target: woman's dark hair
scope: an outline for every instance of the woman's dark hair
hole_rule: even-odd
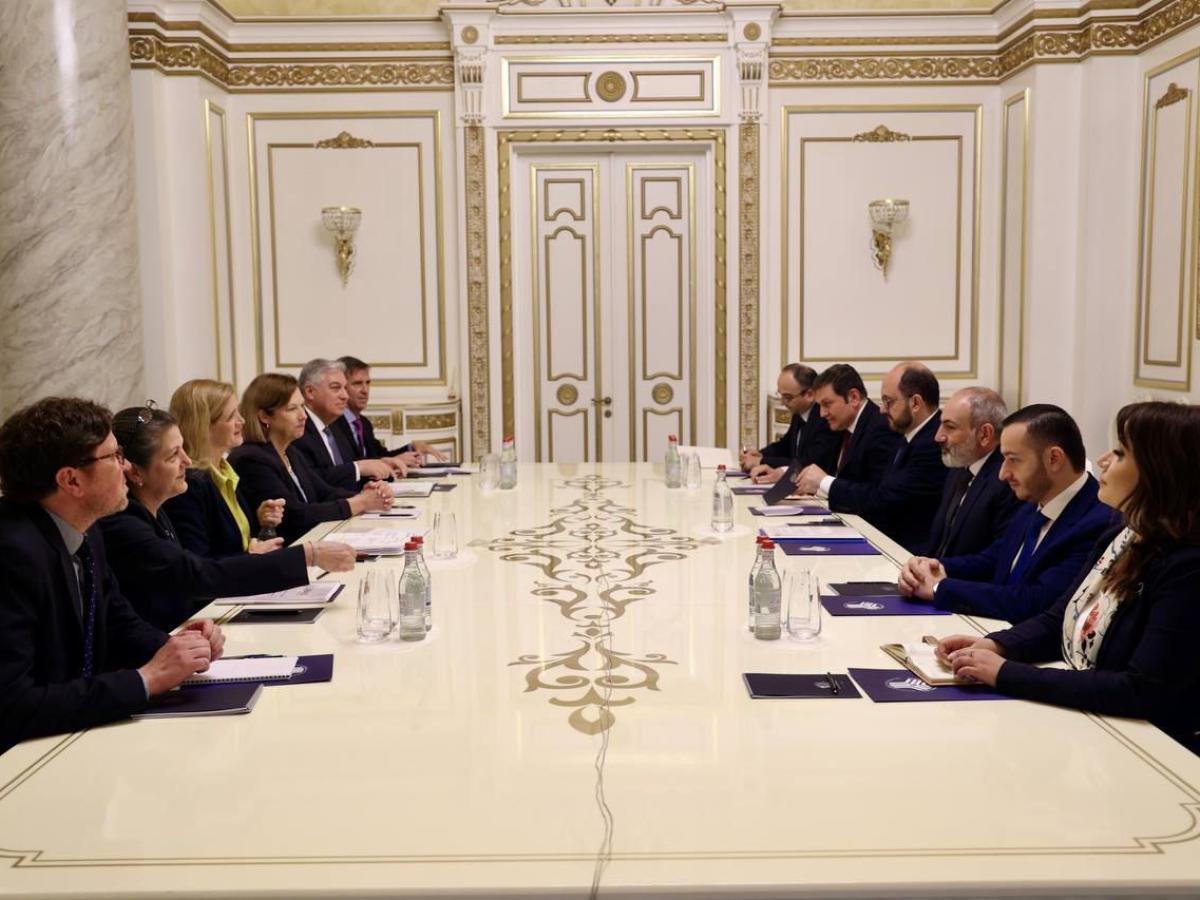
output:
[[[1117,439],[1122,447],[1133,456],[1138,470],[1138,482],[1119,510],[1136,536],[1105,577],[1104,588],[1120,598],[1132,595],[1146,563],[1173,546],[1200,544],[1200,475],[1196,468],[1200,455],[1200,406],[1155,401],[1130,404],[1119,410],[1116,419]]]
[[[123,450],[126,458],[132,463],[144,468],[148,466],[160,447],[163,433],[171,426],[176,424],[176,420],[166,411],[149,405],[123,409],[113,416],[112,430]]]
[[[18,410],[0,428],[0,489],[9,498],[24,502],[39,501],[53,493],[57,488],[56,475],[63,467],[84,466],[110,433],[111,415],[108,409],[90,401],[78,398],[48,397]]]

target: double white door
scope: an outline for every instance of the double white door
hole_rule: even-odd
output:
[[[561,462],[659,459],[670,433],[691,444],[712,425],[699,420],[711,406],[712,384],[697,384],[697,358],[712,342],[711,265],[704,225],[710,221],[706,154],[700,150],[679,152],[524,153],[515,159],[512,235],[517,388],[514,401],[519,447],[535,449],[524,458]]]

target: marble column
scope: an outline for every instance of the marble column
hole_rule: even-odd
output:
[[[85,396],[116,408],[143,400],[143,353],[135,212],[131,82],[125,0],[19,0],[0,3],[0,419],[34,399],[52,394]]]

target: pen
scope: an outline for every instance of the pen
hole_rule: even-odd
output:
[[[223,659],[228,660],[255,659],[276,658],[282,658],[282,654],[244,654],[246,655],[232,656],[224,656]]]
[[[833,674],[827,672],[827,678],[829,682],[831,694],[840,694],[840,689],[837,683],[836,678]]]
[[[315,580],[321,580],[330,573],[326,570],[322,570],[319,575],[317,575]]]

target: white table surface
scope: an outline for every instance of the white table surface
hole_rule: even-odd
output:
[[[953,617],[827,617],[818,642],[756,641],[746,628],[746,577],[753,551],[751,497],[736,497],[738,537],[705,539],[710,480],[696,492],[666,490],[659,467],[607,464],[522,466],[517,490],[484,494],[466,477],[448,479],[457,489],[417,503],[426,509],[412,527],[428,529],[434,508],[456,512],[465,558],[434,566],[434,631],[423,643],[363,645],[354,642],[354,584],[367,563],[345,577],[344,595],[312,625],[228,625],[227,652],[335,653],[335,678],[329,683],[268,688],[250,716],[130,722],[22,744],[0,757],[0,895],[27,897],[514,895],[587,895],[606,830],[597,795],[597,758],[604,749],[603,792],[614,825],[600,893],[747,896],[1158,896],[1200,894],[1200,760],[1144,722],[1108,719],[1021,701],[875,704],[870,700],[750,700],[742,672],[845,672],[847,667],[893,667],[878,644],[994,626]],[[889,557],[781,558],[788,567],[810,566],[827,580],[895,578],[896,564]],[[405,527],[403,520],[354,521],[333,528]],[[863,526],[897,560],[897,548]]]

